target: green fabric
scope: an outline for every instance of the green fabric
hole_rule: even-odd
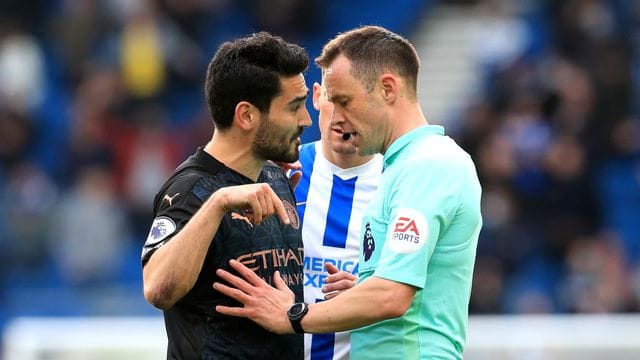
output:
[[[474,165],[471,159],[453,140],[446,136],[442,127],[429,125],[411,131],[395,141],[384,155],[385,170],[377,193],[362,221],[363,248],[360,257],[360,283],[373,276],[414,286],[417,291],[409,309],[402,317],[385,321],[352,331],[351,359],[461,359],[464,351],[468,318],[468,308],[478,236],[482,225],[480,210],[481,190]],[[374,248],[369,258],[367,253]]]

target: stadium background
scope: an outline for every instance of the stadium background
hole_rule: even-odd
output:
[[[314,59],[324,43],[338,32],[363,24],[380,24],[406,36],[416,44],[422,58],[421,97],[429,122],[446,125],[448,132],[474,157],[483,185],[484,228],[480,239],[471,306],[471,314],[628,314],[640,311],[640,32],[640,2],[632,0],[419,1],[223,0],[6,0],[0,1],[0,329],[17,317],[39,317],[148,316],[154,318],[161,314],[142,298],[139,253],[148,230],[152,198],[162,181],[183,158],[209,139],[211,129],[201,89],[207,63],[220,42],[264,29],[304,46]],[[319,72],[313,63],[306,75],[308,86],[319,79]],[[307,142],[318,138],[317,123],[302,136]],[[314,122],[317,114],[307,102]]]

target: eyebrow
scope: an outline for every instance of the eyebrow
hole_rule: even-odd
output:
[[[308,97],[309,92],[308,88],[306,92],[304,95],[302,95],[297,97],[288,102],[287,106],[288,105],[292,105],[295,104],[299,102],[305,102],[307,97]]]
[[[328,101],[333,103],[334,102],[342,100],[346,100],[349,99],[349,96],[342,94],[336,94],[331,97],[327,97]]]

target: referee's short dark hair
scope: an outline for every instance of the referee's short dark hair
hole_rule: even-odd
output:
[[[259,32],[247,37],[238,39],[221,44],[208,66],[205,84],[205,95],[210,114],[217,130],[223,131],[231,126],[236,106],[240,101],[246,101],[257,107],[263,113],[268,113],[272,99],[281,92],[280,81],[280,76],[287,77],[294,76],[305,71],[308,67],[309,59],[307,53],[302,47],[285,41],[280,37],[264,32]]]
[[[384,71],[391,71],[404,78],[413,96],[417,96],[417,79],[419,67],[419,58],[413,45],[405,38],[391,31],[379,26],[364,26],[340,34],[325,45],[320,56],[315,59],[317,65],[325,70],[341,54],[352,62],[351,75],[362,82],[368,91],[372,91],[376,80]]]

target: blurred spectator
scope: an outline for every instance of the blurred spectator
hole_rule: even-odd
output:
[[[481,64],[489,74],[499,71],[509,66],[521,56],[525,52],[528,41],[528,29],[522,20],[515,15],[517,7],[513,2],[498,0],[487,0],[480,3],[479,8],[481,15],[477,24],[477,28],[474,32],[474,52],[479,64]]]
[[[99,58],[99,54],[104,55],[101,47],[105,46],[109,33],[114,29],[113,19],[105,15],[105,7],[103,1],[93,0],[63,0],[59,13],[51,21],[51,26],[57,40],[53,43],[61,57],[61,62],[71,84],[76,87],[88,63],[96,62],[109,62],[109,59]]]
[[[31,120],[25,116],[7,109],[7,111],[0,111],[0,174],[9,170],[26,159],[28,157],[33,145],[35,128]]]
[[[71,285],[92,285],[112,283],[122,266],[124,245],[128,235],[124,209],[115,196],[112,172],[108,164],[97,161],[79,169],[73,187],[61,195],[60,201],[55,210],[55,217],[51,224],[50,250],[65,280]]]
[[[182,154],[178,148],[182,134],[174,134],[166,127],[167,115],[163,107],[158,104],[149,103],[140,106],[133,112],[130,124],[125,125],[117,132],[118,136],[112,140],[117,159],[116,167],[119,185],[129,208],[133,224],[137,233],[149,230],[147,225],[152,219],[149,210],[149,204],[153,203],[156,192],[175,168]]]
[[[570,312],[585,313],[594,313],[617,312],[628,310],[630,291],[630,284],[625,266],[624,255],[615,238],[603,234],[598,237],[590,238],[576,238],[571,244],[566,261],[567,274],[561,285],[560,292],[564,309]]]
[[[252,0],[249,5],[258,27],[279,35],[290,41],[298,42],[313,31],[318,29],[319,22],[319,18],[318,14],[321,13],[321,7],[316,5],[316,1],[294,0]]]
[[[55,203],[57,199],[57,189],[52,180],[37,167],[26,161],[14,165],[7,173],[4,186],[0,194],[0,215],[4,223],[2,237],[7,243],[2,246],[7,252],[3,254],[4,260],[3,265],[11,276],[29,278],[46,270],[45,266],[48,259],[47,243],[50,235],[48,228]]]
[[[133,2],[118,2],[125,5],[122,16],[122,31],[118,40],[121,72],[125,88],[133,99],[158,99],[165,93],[169,79],[174,85],[184,82],[192,85],[199,83],[203,68],[206,64],[206,59],[201,48],[170,18],[159,12],[159,8],[155,1],[146,0]]]
[[[603,213],[603,224],[605,229],[613,231],[619,235],[623,252],[623,259],[634,267],[640,264],[640,231],[638,231],[638,216],[640,209],[640,121],[634,118],[625,120],[617,125],[611,134],[611,140],[615,147],[615,155],[602,162],[596,174],[598,200]]]
[[[11,22],[6,23],[0,23],[0,107],[10,107],[13,111],[23,114],[31,113],[43,100],[44,61],[42,52],[35,38],[21,30]]]

